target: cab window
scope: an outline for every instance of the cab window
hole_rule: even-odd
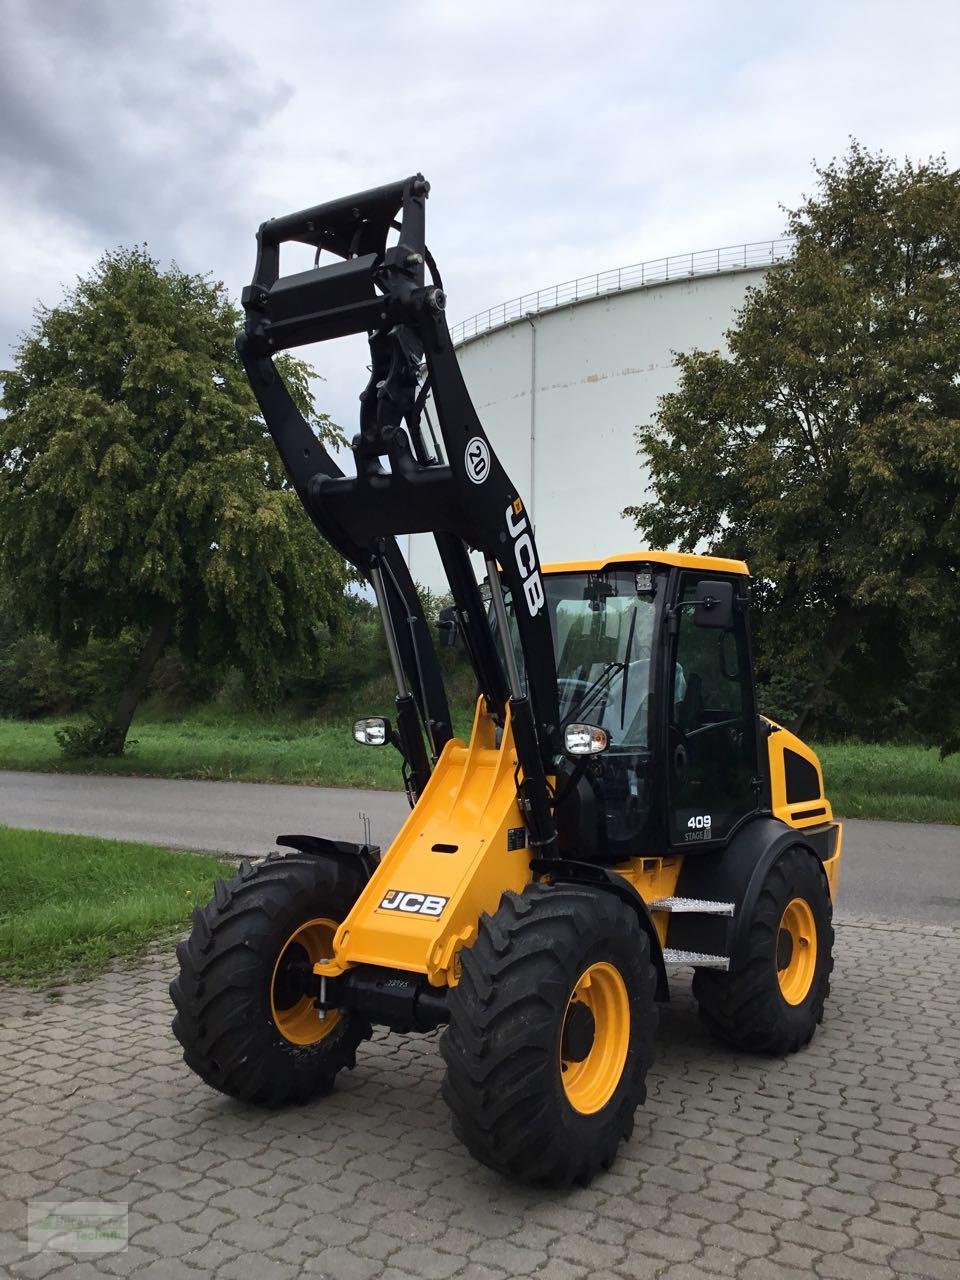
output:
[[[681,609],[672,675],[673,684],[668,725],[668,773],[670,786],[672,842],[687,845],[725,838],[736,824],[758,805],[755,783],[757,773],[755,715],[745,609],[735,610],[732,628],[724,631],[695,626],[693,608]],[[693,601],[701,574],[684,573],[681,580],[681,601]]]
[[[544,582],[557,668],[559,710],[561,725],[579,720],[607,729],[610,751],[646,750],[649,744],[649,702],[655,606],[655,594],[647,574],[642,582],[633,569],[549,575]],[[523,658],[509,594],[505,598],[517,664],[523,671]]]
[[[655,609],[653,592],[640,593],[637,589],[637,574],[631,571],[608,571],[601,574],[558,575],[547,580],[547,592],[554,637],[561,722],[583,721],[607,729],[610,751],[647,749],[649,725],[650,662]]]

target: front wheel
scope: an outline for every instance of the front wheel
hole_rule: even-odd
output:
[[[736,971],[725,973],[697,970],[692,987],[704,1022],[717,1037],[748,1051],[779,1055],[795,1052],[809,1042],[823,1017],[833,963],[832,905],[825,874],[817,859],[803,848],[791,848],[778,858],[767,873],[747,928],[745,957]]]
[[[217,883],[212,901],[194,912],[192,933],[176,948],[181,971],[169,988],[177,1013],[172,1026],[187,1065],[215,1089],[244,1101],[270,1106],[302,1101],[330,1090],[339,1070],[355,1066],[355,1048],[372,1033],[368,1023],[353,1013],[329,1010],[321,1016],[303,981],[317,961],[330,957],[334,933],[357,899],[366,879],[363,869],[345,859],[300,853],[273,853],[258,865],[243,864],[235,878]]]
[[[654,970],[650,962],[649,942],[633,910],[612,895],[584,887],[532,885],[519,894],[506,893],[496,914],[481,918],[476,944],[462,952],[462,975],[448,997],[450,1022],[440,1046],[447,1068],[443,1093],[453,1115],[454,1131],[475,1157],[492,1168],[523,1181],[556,1186],[588,1183],[597,1171],[611,1166],[620,1142],[632,1133],[635,1109],[645,1100],[645,1077],[651,1061],[657,1018]]]

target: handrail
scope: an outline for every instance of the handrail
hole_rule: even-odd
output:
[[[773,264],[789,257],[793,246],[792,238],[782,238],[675,255],[609,270],[568,281],[518,297],[481,312],[453,326],[450,333],[455,344],[509,323],[526,315],[535,314],[582,300],[682,279]]]

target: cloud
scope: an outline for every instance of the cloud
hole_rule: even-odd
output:
[[[683,0],[668,7],[606,0],[580,6],[489,0],[482,6],[431,0],[338,6],[275,0],[268,12],[252,0],[86,0],[8,0],[0,70],[0,228],[8,264],[0,306],[0,343],[27,326],[36,297],[49,302],[106,247],[145,239],[156,254],[222,277],[237,295],[252,269],[254,229],[263,218],[423,169],[433,184],[428,226],[450,297],[451,321],[556,281],[671,253],[776,236],[784,225],[779,203],[795,204],[813,184],[809,162],[843,152],[850,134],[896,155],[960,151],[960,92],[953,62],[960,35],[960,9],[950,0],[915,0],[905,21],[901,3],[811,0],[803,7]],[[362,341],[317,349],[324,404],[352,431],[366,362]]]
[[[113,0],[86,0],[82,5],[20,0],[10,5],[0,60],[0,156],[6,183],[25,192],[28,203],[53,212],[73,223],[77,234],[105,244],[158,235],[177,241],[199,200],[207,207],[211,193],[204,184],[216,172],[226,187],[228,215],[236,182],[234,137],[259,128],[290,97],[293,88],[240,53],[232,54],[189,25],[182,10],[162,0],[140,0],[133,6]],[[246,101],[237,95],[238,84],[246,81],[252,91]]]
[[[0,339],[7,348],[28,325],[35,300],[51,303],[108,247],[145,241],[160,254],[201,271],[213,265],[221,245],[249,234],[249,223],[239,221],[240,192],[246,175],[243,152],[234,139],[258,132],[294,91],[289,85],[238,50],[228,50],[191,22],[185,10],[162,0],[139,0],[136,5],[100,0],[77,4],[15,0],[5,6],[4,42],[0,47],[0,218],[7,286],[0,301]],[[251,91],[246,99],[237,91],[243,84]]]

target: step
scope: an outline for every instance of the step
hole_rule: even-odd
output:
[[[680,897],[666,897],[652,901],[647,904],[650,911],[663,911],[675,914],[686,913],[731,917],[735,916],[735,903]]]
[[[663,958],[666,965],[679,965],[722,970],[728,970],[730,962],[728,956],[695,952],[669,948],[664,948],[663,953]]]

